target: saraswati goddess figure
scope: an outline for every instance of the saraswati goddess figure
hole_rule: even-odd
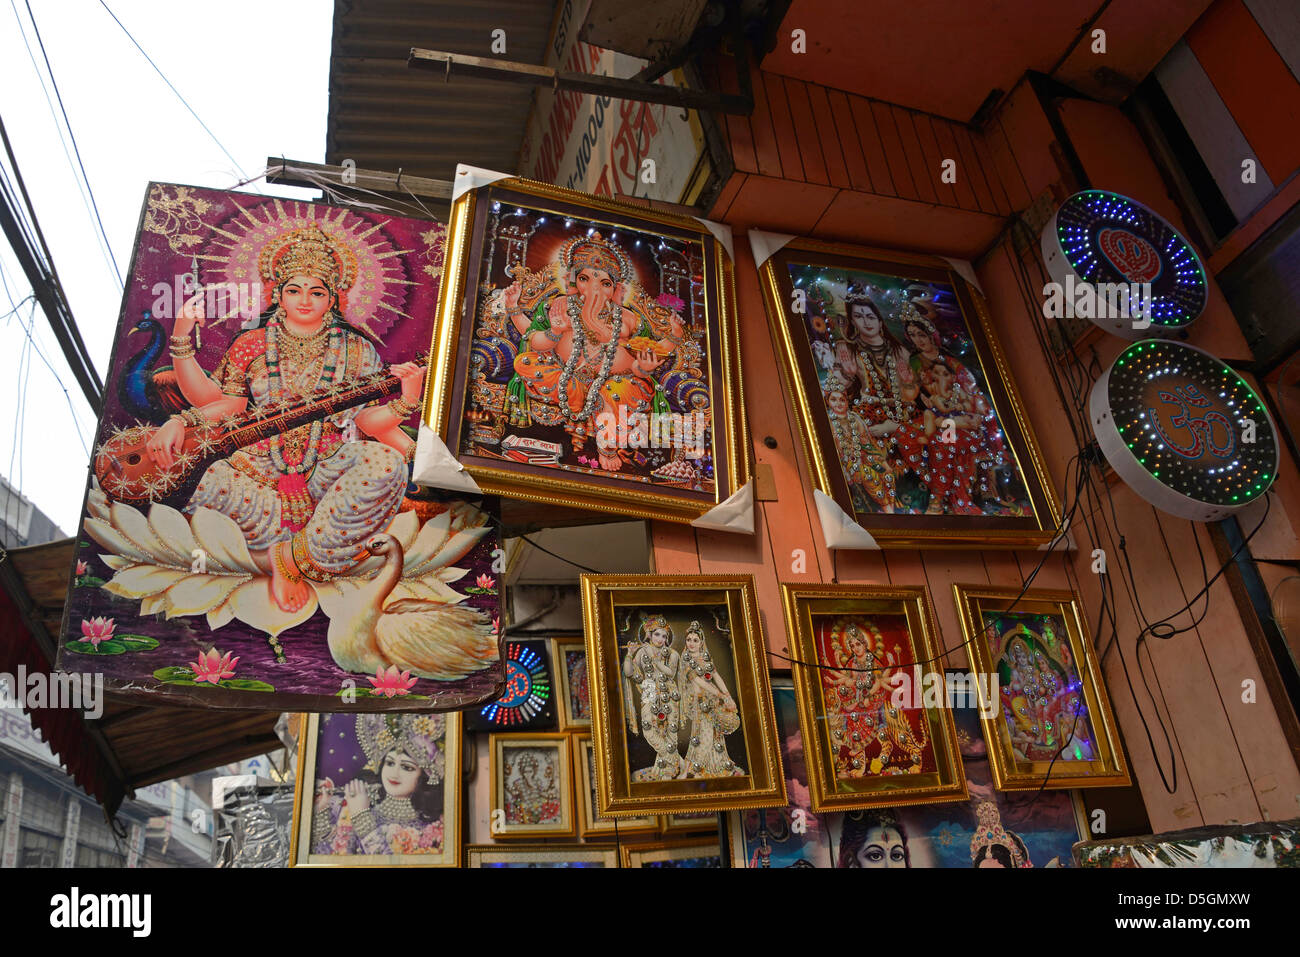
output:
[[[245,535],[253,561],[269,576],[271,599],[287,613],[302,608],[310,596],[305,578],[319,583],[343,574],[367,556],[367,539],[389,527],[402,502],[414,443],[399,427],[421,402],[424,368],[408,362],[390,368],[401,381],[401,397],[383,406],[354,409],[261,440],[210,466],[183,511],[190,513],[203,506],[233,518]],[[160,467],[170,468],[183,446],[186,426],[225,421],[252,407],[263,408],[296,399],[382,371],[383,363],[369,338],[346,321],[339,302],[356,277],[357,261],[345,243],[312,225],[284,233],[265,245],[259,257],[260,276],[273,287],[271,308],[262,315],[257,327],[237,335],[211,377],[199,366],[190,333],[206,323],[202,292],[187,302],[176,320],[170,344],[178,385],[190,407],[161,426],[147,443],[148,453]],[[373,441],[343,441],[348,420]]]
[[[506,288],[499,304],[522,337],[506,404],[513,423],[525,426],[530,423],[529,398],[558,407],[575,453],[583,452],[588,438],[595,438],[600,468],[615,472],[624,465],[618,453],[627,441],[626,416],[636,413],[667,413],[670,405],[654,373],[681,348],[686,331],[679,315],[664,308],[653,310],[655,322],[630,307],[637,287],[634,268],[623,249],[597,232],[567,240],[558,256],[568,291],[536,306],[531,315],[520,306],[528,288],[551,277],[529,275]],[[604,413],[619,424],[615,445],[598,425]]]

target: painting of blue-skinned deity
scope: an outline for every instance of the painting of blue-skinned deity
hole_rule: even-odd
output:
[[[747,760],[741,714],[736,699],[736,681],[727,607],[675,605],[654,609],[619,608],[622,708],[628,724],[627,757],[633,783],[645,783],[745,776]]]
[[[966,801],[822,814],[812,814],[794,691],[787,682],[774,678],[773,689],[790,801],[788,807],[733,813],[727,817],[732,867],[866,867],[1070,867],[1072,846],[1080,837],[1075,796],[1066,790],[1019,795],[994,790],[978,708],[959,698],[953,711],[969,797]]]
[[[334,714],[307,716],[297,792],[297,824],[292,853],[292,866],[407,865],[457,867],[460,848],[461,723],[459,714]]]
[[[736,492],[747,481],[749,468],[738,401],[739,373],[728,236],[691,218],[650,212],[539,184],[510,180],[471,191],[458,199],[451,221],[463,224],[449,239],[449,262],[461,264],[462,274],[450,278],[439,327],[440,342],[455,338],[456,349],[433,381],[430,423],[482,488],[505,493],[525,493],[533,499],[688,522]]]
[[[443,262],[444,227],[435,222],[251,194],[152,183],[148,188],[111,356],[66,608],[59,660],[62,670],[102,673],[112,691],[217,708],[319,711],[437,711],[457,709],[497,696],[505,680],[498,632],[500,548],[493,498],[424,492],[409,482]]]

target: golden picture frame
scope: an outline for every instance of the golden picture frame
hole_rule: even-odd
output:
[[[393,866],[459,867],[462,842],[463,738],[460,712],[432,715],[402,714],[305,714],[301,716],[298,771],[290,843],[289,867]]]
[[[712,228],[692,217],[652,210],[520,178],[507,178],[464,191],[452,205],[423,417],[482,490],[534,501],[688,523],[729,498],[750,481],[752,452],[743,412],[733,268],[727,227]],[[591,338],[609,346],[593,353],[585,346]]]
[[[814,485],[885,548],[1032,548],[1052,541],[1060,523],[1061,507],[980,290],[944,258],[796,238],[768,257],[759,267],[766,309]]]
[[[594,845],[556,844],[466,845],[466,868],[560,868],[564,867],[587,868],[619,868],[621,864],[617,848]]]
[[[587,658],[591,682],[600,815],[620,818],[694,811],[719,811],[784,803],[785,789],[768,680],[767,653],[752,575],[592,575],[581,576]]]
[[[995,785],[999,790],[1037,790],[1041,788],[1120,787],[1132,784],[1121,738],[1077,594],[1066,590],[999,588],[954,583],[952,591],[973,665],[981,674],[997,675],[997,699],[985,701],[985,683],[979,683],[982,723]]]
[[[703,817],[697,813],[674,813],[660,816],[660,832],[665,835],[697,834],[718,831],[719,827],[718,815],[713,813],[706,813]]]
[[[676,841],[621,846],[622,866],[626,868],[672,868],[723,867],[719,841],[680,840]]]
[[[589,683],[587,670],[585,640],[581,635],[573,638],[551,638],[550,645],[553,670],[559,699],[558,712],[561,730],[591,728]]]
[[[491,791],[493,803],[489,813],[489,831],[494,840],[546,837],[576,837],[577,825],[572,785],[573,779],[572,751],[569,741],[570,735],[560,732],[490,734],[489,738]]]
[[[659,817],[655,815],[621,819],[600,817],[598,811],[598,799],[596,793],[596,764],[594,747],[590,733],[571,735],[578,809],[579,836],[584,840],[606,837],[614,838],[656,832],[659,827]]]
[[[921,586],[889,586],[782,583],[785,624],[794,650],[792,668],[813,813],[965,800],[968,796],[955,724],[945,698],[934,703],[923,696],[928,682],[945,688],[942,667],[935,664],[939,656],[938,627],[928,590]]]

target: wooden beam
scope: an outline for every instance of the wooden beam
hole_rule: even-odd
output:
[[[700,111],[747,115],[753,111],[753,100],[742,95],[715,93],[629,79],[555,70],[549,67],[412,47],[408,59],[408,67],[440,72],[448,82],[453,74],[482,79],[512,82],[526,85],[570,89],[584,93],[640,102],[647,102]]]
[[[310,188],[320,188],[319,180],[345,187],[352,187],[400,195],[408,192],[420,197],[449,202],[452,196],[452,185],[451,181],[387,172],[351,168],[286,159],[282,157],[267,157],[267,182]]]

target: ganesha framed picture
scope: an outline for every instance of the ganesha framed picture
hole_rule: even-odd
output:
[[[427,382],[426,421],[481,489],[532,500],[683,522],[692,521],[741,490],[750,479],[750,448],[739,400],[741,384],[728,227],[632,206],[521,179],[507,178],[464,191],[453,203],[449,233],[448,271],[439,302],[435,365]]]
[[[927,590],[919,587],[783,583],[786,628],[794,647],[792,674],[797,699],[812,811],[818,813],[875,807],[965,800],[967,794],[956,730],[946,696],[942,669],[934,665],[939,653],[937,624]]]
[[[113,347],[66,607],[59,661],[62,670],[102,673],[110,690],[138,698],[169,697],[205,707],[305,711],[433,711],[457,709],[497,696],[504,683],[494,562],[500,543],[493,497],[422,491],[409,482],[442,266],[444,229],[436,222],[265,196],[156,183],[148,187]]]
[[[582,575],[583,608],[592,699],[592,739],[595,746],[598,813],[604,817],[635,818],[654,813],[713,812],[783,803],[785,789],[768,680],[767,654],[751,576]]]
[[[490,833],[496,840],[535,837],[575,837],[578,832],[573,786],[573,770],[570,734],[535,732],[512,734],[497,733],[489,736],[491,792],[493,797],[490,820]]]
[[[1131,782],[1120,734],[1077,596],[1071,591],[953,584],[953,592],[972,662],[980,673],[996,677],[996,683],[981,687],[981,720],[995,786],[1001,790],[1025,790],[1128,786]]]
[[[947,260],[795,238],[767,257],[760,268],[770,326],[801,429],[804,450],[816,488],[880,547],[1036,547],[1052,540],[1060,521],[1060,505],[979,289]]]
[[[462,737],[460,714],[332,714],[305,714],[291,843],[290,866],[459,866],[461,843],[461,804]]]

